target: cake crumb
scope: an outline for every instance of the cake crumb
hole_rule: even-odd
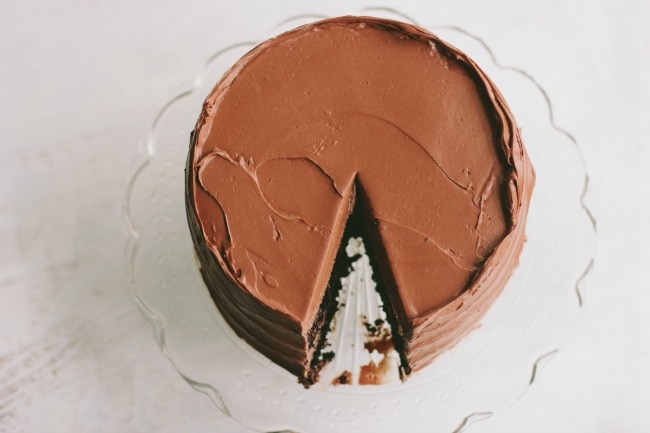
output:
[[[341,385],[352,384],[352,373],[346,370],[343,373],[332,380],[331,385],[336,386]]]

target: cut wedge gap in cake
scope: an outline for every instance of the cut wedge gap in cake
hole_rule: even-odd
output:
[[[332,271],[328,287],[324,295],[319,318],[314,323],[311,335],[320,335],[320,340],[307,377],[303,383],[307,386],[319,381],[334,385],[377,385],[395,382],[409,374],[410,370],[404,356],[405,332],[398,319],[403,316],[398,303],[399,299],[390,296],[386,286],[391,284],[390,267],[381,267],[381,247],[381,243],[373,228],[374,222],[360,184],[356,182],[356,191],[353,211],[348,218]]]

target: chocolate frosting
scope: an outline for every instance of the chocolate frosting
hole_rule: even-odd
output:
[[[321,308],[346,222],[356,203],[364,214],[397,332],[406,372],[427,364],[437,353],[455,343],[477,320],[502,289],[513,270],[523,243],[525,220],[534,174],[510,110],[494,85],[471,59],[425,30],[413,25],[369,17],[340,17],[304,26],[262,43],[238,61],[209,94],[193,135],[187,169],[188,217],[206,281],[219,308],[237,333],[276,362],[303,378],[315,348],[314,324],[322,320]]]

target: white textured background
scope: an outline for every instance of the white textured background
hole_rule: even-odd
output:
[[[139,143],[160,106],[185,86],[214,48],[239,39],[240,31],[270,27],[290,12],[321,12],[340,14],[356,10],[363,2],[337,2],[325,9],[315,4],[282,1],[275,4],[215,1],[94,0],[33,1],[1,0],[0,5],[0,432],[244,432],[237,424],[220,416],[209,400],[186,385],[159,352],[148,324],[137,310],[125,277],[120,213],[126,185]],[[585,305],[575,332],[525,397],[513,407],[469,428],[468,432],[650,432],[648,387],[650,380],[648,274],[640,276],[641,263],[650,266],[647,246],[641,262],[640,226],[644,227],[644,241],[650,243],[650,161],[647,123],[650,118],[648,106],[648,45],[648,1],[552,1],[524,2],[514,1],[391,3],[424,24],[444,22],[463,26],[487,41],[501,62],[529,71],[550,94],[558,124],[573,133],[583,151],[592,180],[588,202],[598,221],[599,242],[595,271],[585,291]]]

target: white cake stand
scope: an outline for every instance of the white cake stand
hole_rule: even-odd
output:
[[[128,271],[139,307],[151,324],[162,352],[191,386],[209,395],[221,411],[256,431],[345,432],[445,431],[458,433],[471,423],[488,417],[516,402],[540,374],[542,367],[558,350],[574,328],[581,307],[581,287],[592,268],[595,245],[595,223],[582,201],[588,179],[580,152],[571,136],[553,124],[551,105],[543,89],[525,72],[499,65],[484,42],[453,26],[431,26],[427,27],[469,55],[486,71],[502,92],[519,122],[526,146],[538,176],[528,221],[527,240],[518,269],[479,327],[456,346],[407,381],[371,386],[330,386],[328,381],[305,390],[296,378],[264,357],[236,336],[217,311],[200,276],[185,215],[184,198],[184,169],[190,135],[206,95],[227,69],[257,43],[245,42],[220,49],[205,65],[188,90],[175,96],[161,109],[142,145],[142,155],[128,187],[124,218],[129,232],[127,251]],[[291,17],[259,40],[325,16]],[[359,13],[409,21],[408,17],[388,9],[370,9]]]

